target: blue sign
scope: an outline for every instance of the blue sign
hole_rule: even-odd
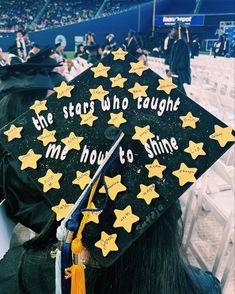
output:
[[[156,16],[155,21],[155,25],[158,26],[171,26],[176,24],[177,23],[182,23],[189,26],[203,26],[204,24],[204,20],[205,16],[203,15],[197,15],[195,16]]]

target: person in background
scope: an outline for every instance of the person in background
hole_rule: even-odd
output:
[[[95,34],[90,32],[89,33],[85,35],[85,44],[86,46],[90,46],[96,44],[95,39],[94,40]]]
[[[235,57],[235,38],[233,38],[233,40],[231,44],[231,57]]]
[[[170,62],[171,50],[175,40],[174,39],[172,35],[171,36],[171,32],[170,31],[164,41],[164,45],[163,47],[165,58],[165,64],[169,65]]]
[[[71,59],[67,59],[64,66],[65,68],[63,74],[63,75],[66,79],[67,81],[71,81],[73,79],[79,74],[79,71],[77,67],[76,67],[74,63]]]
[[[215,58],[218,56],[222,56],[224,45],[223,37],[221,35],[218,40],[214,43],[213,47],[213,51],[214,57]]]
[[[5,66],[6,64],[6,59],[4,58],[6,58],[4,53],[3,52],[1,47],[0,49],[0,66]]]
[[[227,34],[224,33],[222,36],[223,40],[222,55],[222,56],[226,56],[226,55],[229,51],[229,42],[227,38]]]
[[[78,57],[80,57],[86,59],[88,58],[88,52],[87,54],[85,46],[84,44],[80,44],[78,47],[78,49],[76,53],[75,54],[75,58]]]
[[[65,61],[67,58],[67,57],[63,50],[64,50],[64,46],[60,43],[58,43],[55,45],[56,49],[55,51],[56,55],[56,60],[58,63],[65,62]]]
[[[199,56],[200,47],[199,38],[196,34],[192,39],[193,39],[191,45],[191,58],[194,58],[195,56]]]
[[[103,46],[102,47],[103,51],[107,45],[108,47],[109,45],[110,49],[114,50],[117,46],[117,44],[115,40],[115,35],[111,33],[109,33],[105,35],[105,41]]]
[[[110,52],[111,54],[111,47],[108,45],[107,44],[104,48],[104,50],[102,52],[101,58],[103,58],[109,54]]]
[[[40,46],[38,44],[34,43],[32,43],[31,48],[30,52],[29,50],[28,58],[30,58],[34,56],[40,52]]]
[[[12,65],[17,64],[24,63],[24,60],[20,57],[18,55],[18,49],[15,44],[11,45],[7,50],[7,51],[5,55],[6,65]]]
[[[17,31],[16,34],[16,44],[17,50],[16,55],[17,55],[21,58],[23,59],[24,57],[24,53],[26,46],[25,48],[25,43],[23,38],[22,31]]]
[[[150,54],[150,56],[160,58],[162,58],[162,53],[160,41],[159,43],[158,41],[155,47],[155,49],[154,47]]]
[[[184,93],[186,94],[185,91],[183,84],[185,83],[187,84],[191,84],[191,79],[190,58],[190,54],[188,44],[185,39],[183,35],[184,31],[184,27],[174,26],[171,31],[171,34],[175,41],[172,47],[169,68],[170,69],[167,73],[167,76],[173,78],[173,82],[177,85],[179,90]],[[181,29],[181,33],[180,35],[179,32],[180,28]]]
[[[91,64],[95,64],[98,60],[98,46],[96,45],[92,45],[87,47],[86,46],[86,50],[88,53],[88,57],[87,62]]]
[[[139,57],[140,52],[141,48],[140,48],[139,44],[135,35],[135,32],[132,30],[131,29],[128,33],[127,37],[126,37],[123,45],[125,50],[129,52],[131,54],[136,57]]]
[[[28,32],[27,31],[23,31],[22,33],[23,45],[24,45],[23,50],[23,59],[26,60],[28,56],[31,46],[31,42],[29,38]]]

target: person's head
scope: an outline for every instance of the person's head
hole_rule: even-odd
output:
[[[225,32],[222,36],[223,40],[225,41],[227,38],[227,34]]]
[[[135,34],[135,31],[133,30],[129,30],[128,34],[128,38],[132,38]]]
[[[176,39],[178,39],[178,28],[179,27],[176,26],[172,27],[172,28],[170,32],[170,34],[171,38]]]
[[[73,61],[72,60],[68,58],[66,61],[67,68],[70,69],[73,67]]]
[[[85,50],[85,46],[82,44],[81,43],[78,47],[78,53],[83,53]]]
[[[22,36],[22,31],[17,31],[16,34],[17,39],[21,39],[23,35]]]
[[[62,52],[64,49],[63,45],[61,43],[58,43],[55,45],[56,49],[57,52]]]
[[[31,49],[34,54],[38,54],[40,51],[40,46],[39,45],[34,43],[31,48]]]

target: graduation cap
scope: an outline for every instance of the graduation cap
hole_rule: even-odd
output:
[[[0,142],[15,159],[19,169],[25,172],[50,203],[58,221],[64,219],[60,227],[69,232],[67,239],[59,235],[63,230],[58,231],[58,235],[63,242],[62,249],[72,242],[72,250],[75,255],[74,266],[79,266],[81,243],[89,252],[93,260],[101,267],[109,266],[125,252],[129,246],[145,232],[207,169],[231,147],[234,141],[234,131],[200,106],[180,92],[170,79],[165,80],[145,66],[142,61],[138,61],[128,53],[119,48],[67,84],[63,82],[47,100],[34,103],[27,112],[2,129],[0,135]],[[66,269],[67,282],[73,273],[73,267]],[[71,261],[66,267],[73,265]],[[67,284],[63,281],[63,287]]]

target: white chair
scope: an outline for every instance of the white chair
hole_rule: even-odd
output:
[[[202,269],[212,271],[217,276],[221,278],[221,282],[223,293],[225,293],[227,287],[230,279],[233,265],[231,258],[233,258],[234,242],[234,209],[233,211],[234,203],[234,185],[233,176],[224,163],[220,160],[213,165],[212,169],[207,172],[196,185],[193,186],[188,193],[188,198],[183,216],[185,227],[184,247],[186,251],[190,250],[193,256]],[[208,212],[211,213],[216,220],[223,228],[222,234],[217,248],[212,266],[207,263],[208,257],[205,252],[201,252],[197,245],[193,241],[193,237],[199,216],[203,208],[204,206]],[[211,191],[210,186],[211,182],[218,187],[215,191]],[[227,252],[229,252],[229,257],[225,257]],[[208,250],[208,254],[212,254],[209,248]],[[221,181],[214,177],[216,175]],[[227,191],[224,193],[225,186]],[[224,195],[228,195],[225,198]],[[231,248],[231,242],[233,243]],[[224,185],[225,182],[227,186]]]

